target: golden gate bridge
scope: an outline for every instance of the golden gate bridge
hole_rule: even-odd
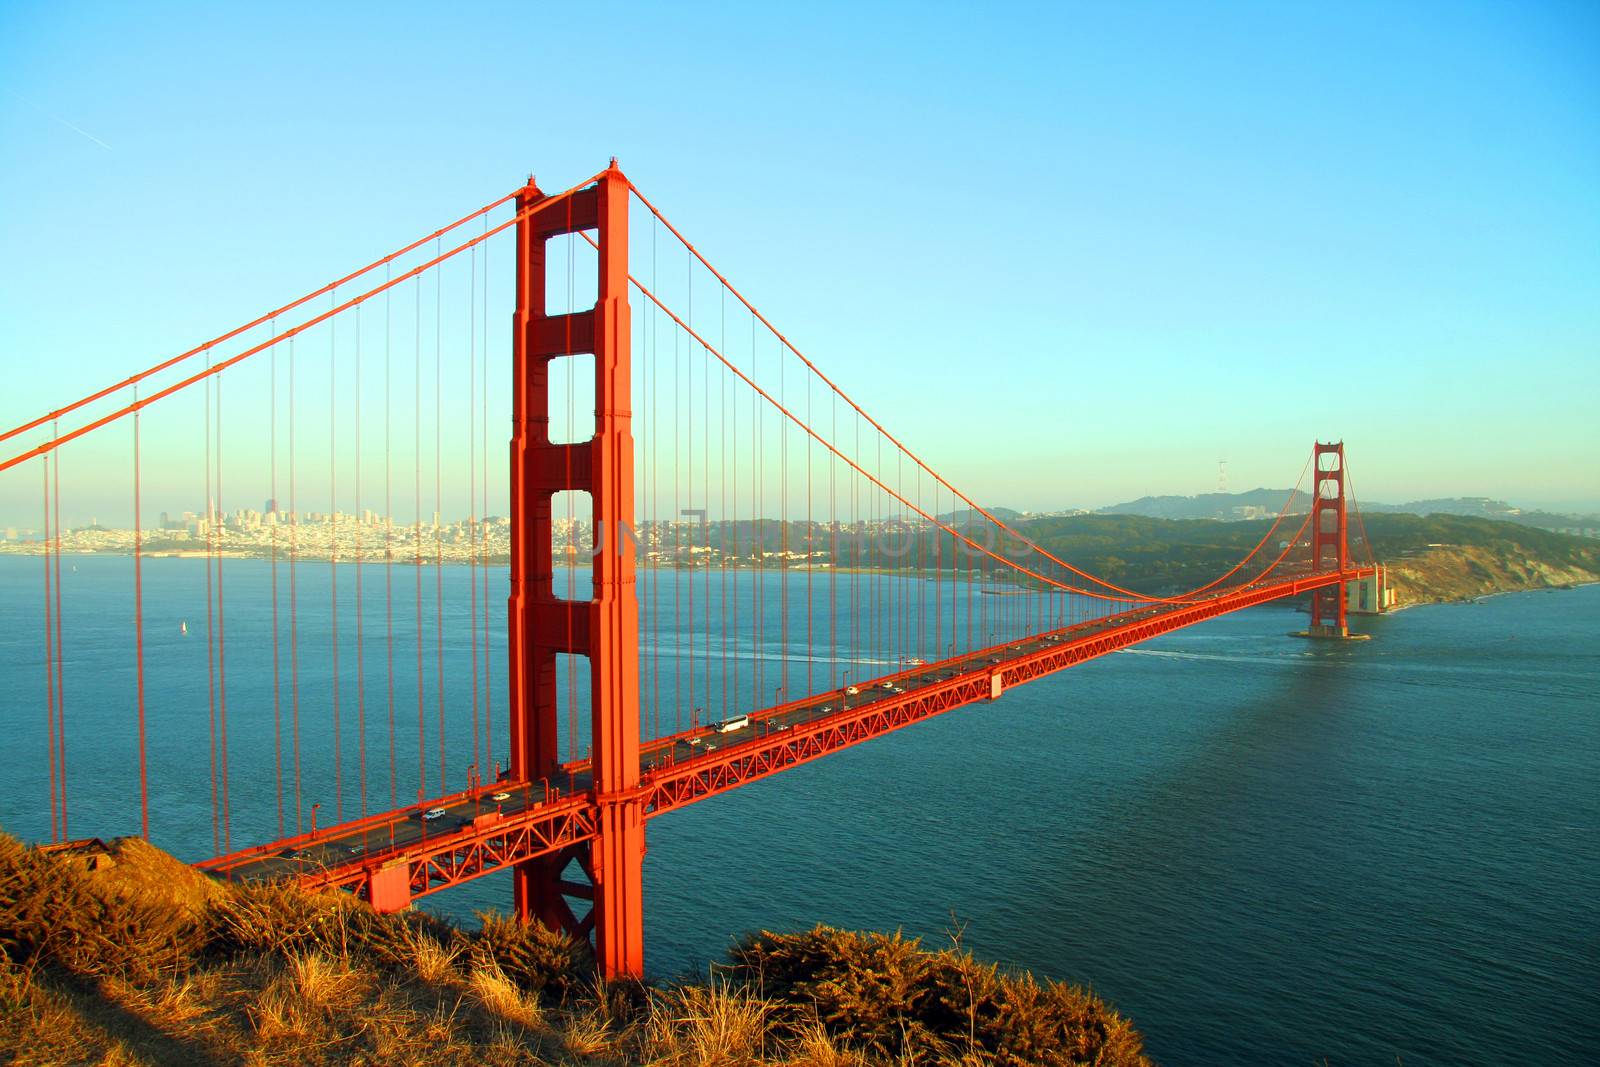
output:
[[[561,193],[527,185],[294,301],[0,435],[0,472],[38,500],[38,674],[53,842],[67,841],[85,793],[139,797],[140,834],[162,840],[161,802],[192,787],[151,773],[153,739],[183,768],[208,767],[213,875],[349,889],[383,912],[496,871],[512,870],[515,914],[591,940],[604,975],[642,974],[645,825],[653,818],[1125,647],[1243,608],[1310,593],[1310,636],[1346,636],[1346,585],[1378,571],[1352,498],[1343,444],[1316,444],[1291,496],[1251,552],[1207,584],[1162,596],[1133,590],[1077,567],[960,491],[802,354],[613,164]],[[102,614],[64,599],[62,503],[74,475],[124,494],[131,509],[127,685],[118,685],[117,730],[84,737],[73,704],[78,627]],[[145,566],[176,542],[204,564],[205,720],[181,721],[159,678],[172,659],[147,650],[147,586],[176,577]],[[181,536],[149,528],[142,498],[149,479],[204,488],[203,514]],[[503,502],[509,522],[509,589],[496,588],[491,515]],[[113,772],[69,776],[85,748],[128,753]],[[445,562],[466,566],[466,595],[453,577],[446,598]],[[265,503],[245,520],[224,517],[240,501]],[[451,504],[468,517],[457,525],[440,521]],[[305,504],[328,510],[309,524]]]

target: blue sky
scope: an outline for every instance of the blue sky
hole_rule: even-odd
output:
[[[960,5],[63,5],[0,1],[0,339],[0,423],[7,426],[222,330],[514,187],[531,171],[558,188],[619,159],[626,170],[801,348],[953,480],[986,501],[1042,509],[1214,489],[1225,457],[1232,489],[1292,482],[1314,437],[1346,439],[1363,496],[1384,500],[1482,493],[1528,504],[1600,509],[1600,6],[1592,4]]]

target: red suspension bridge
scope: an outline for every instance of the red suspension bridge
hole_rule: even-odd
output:
[[[642,861],[648,819],[1147,639],[1253,605],[1310,593],[1312,636],[1346,635],[1346,586],[1379,571],[1352,501],[1343,444],[1318,444],[1294,492],[1251,552],[1206,585],[1157,597],[1080,570],[962,493],[812,363],[613,165],[558,194],[528,185],[287,305],[0,435],[7,501],[31,494],[38,525],[22,545],[43,562],[34,575],[41,631],[9,647],[7,673],[30,672],[42,696],[51,840],[65,841],[93,797],[139,797],[140,833],[190,845],[208,817],[213,837],[203,868],[226,878],[286,877],[357,892],[382,911],[501,869],[513,871],[515,913],[591,939],[605,974],[643,972]],[[78,551],[123,551],[127,602],[91,602],[73,591]],[[75,494],[130,506],[129,531],[70,524]],[[202,504],[151,523],[145,496]],[[79,669],[89,650],[110,650],[118,670]],[[209,768],[209,805],[192,783]],[[146,625],[160,603],[159,639]]]

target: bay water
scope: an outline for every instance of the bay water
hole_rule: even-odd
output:
[[[1356,621],[1372,641],[1317,644],[1287,637],[1304,619],[1283,605],[1253,609],[1166,636],[652,821],[645,864],[647,965],[658,976],[702,973],[742,931],[830,925],[904,933],[1090,987],[1134,1020],[1158,1062],[1177,1064],[1593,1063],[1600,1045],[1600,587],[1512,594]],[[128,560],[88,556],[63,559],[71,835],[136,833],[139,829]],[[205,601],[202,559],[147,560],[145,607],[152,839],[187,860],[213,855]],[[0,827],[29,841],[50,837],[40,559],[0,556],[0,748],[7,781],[0,793]],[[277,836],[278,753],[285,742],[273,713],[263,561],[228,562],[231,845],[240,847]],[[467,657],[468,569],[402,575],[396,635],[407,663],[415,657],[416,581],[442,582],[453,644],[401,679],[398,796],[406,804],[440,752],[428,739],[439,693],[453,718],[444,753],[450,787],[484,746],[466,742]],[[367,618],[364,695],[349,690],[350,652],[336,681],[325,655],[333,613],[313,583],[300,604],[303,777],[319,782],[331,765],[327,691],[344,691],[341,766],[355,767],[355,702],[367,705],[370,808],[389,802],[386,681],[371,666],[387,635]],[[476,717],[504,743],[504,569],[487,573],[490,620],[475,654],[492,657]],[[475,910],[509,906],[509,879],[500,874],[426,899],[422,905],[470,924]],[[357,793],[347,784],[320,816],[359,814]],[[420,678],[424,738],[414,737]],[[370,573],[367,602],[384,593]]]

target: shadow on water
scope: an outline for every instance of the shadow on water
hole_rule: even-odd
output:
[[[1223,1059],[1238,1046],[1234,972],[1242,969],[1284,996],[1293,996],[1300,964],[1286,965],[1298,940],[1338,941],[1342,924],[1321,898],[1321,870],[1334,861],[1325,810],[1342,793],[1361,788],[1363,734],[1361,654],[1375,644],[1306,645],[1260,658],[1258,668],[1236,662],[1205,664],[1203,656],[1179,663],[1183,671],[1123,714],[1126,746],[1158,749],[1160,757],[1148,761],[1129,751],[1112,781],[1067,788],[1058,803],[1083,806],[1074,817],[1042,815],[1060,830],[1040,841],[1033,876],[1013,881],[981,911],[973,941],[998,956],[1021,939],[1029,945],[1025,962],[1055,976],[1090,982],[1115,1001],[1126,993],[1154,1017],[1182,1025],[1181,1045],[1155,1044],[1198,1060]],[[1294,1040],[1263,1019],[1261,1050],[1271,1058]],[[1152,973],[1182,967],[1190,971],[1180,983],[1152,981]],[[1237,940],[1243,930],[1253,931],[1253,943]]]
[[[1263,650],[1259,671],[1226,654],[1228,637],[1198,633],[1183,651],[1134,658],[1094,688],[1101,700],[1118,692],[1139,706],[1120,713],[1098,755],[1116,764],[1101,780],[1064,776],[1058,807],[1081,806],[1093,814],[1038,813],[1058,832],[1041,836],[1030,876],[1007,878],[974,927],[986,952],[1094,985],[1145,1024],[1156,1058],[1180,1062],[1284,1062],[1336,1057],[1353,1062],[1471,1062],[1488,1043],[1511,1048],[1530,1014],[1508,1008],[1504,991],[1517,987],[1554,1032],[1581,1032],[1574,1006],[1592,998],[1594,968],[1571,939],[1595,914],[1593,848],[1581,828],[1597,809],[1582,793],[1598,754],[1591,677],[1585,700],[1570,692],[1583,641],[1550,644],[1567,661],[1552,668],[1503,650],[1525,604],[1508,600],[1496,610],[1450,610],[1380,621],[1374,641],[1272,652],[1272,615],[1241,621],[1235,630]],[[1185,672],[1160,671],[1163,654],[1182,656]]]

